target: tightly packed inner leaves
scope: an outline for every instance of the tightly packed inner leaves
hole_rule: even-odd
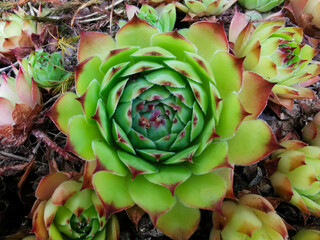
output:
[[[155,9],[148,5],[125,5],[128,21],[120,21],[114,37],[102,32],[81,31],[77,54],[78,63],[74,68],[74,77],[64,69],[65,46],[70,46],[71,39],[59,39],[57,29],[49,25],[38,35],[26,36],[27,32],[19,28],[37,26],[23,17],[4,21],[2,34],[16,35],[12,40],[4,36],[2,42],[17,42],[20,54],[22,42],[31,40],[26,50],[33,51],[27,59],[18,57],[19,70],[14,66],[3,68],[15,70],[16,79],[4,72],[0,81],[0,113],[0,143],[17,146],[24,144],[30,132],[66,159],[75,161],[67,166],[52,160],[49,165],[49,174],[41,179],[35,192],[36,200],[30,214],[33,218],[32,230],[37,240],[59,239],[118,240],[120,235],[117,213],[125,210],[130,218],[137,224],[144,213],[148,215],[154,226],[170,238],[180,240],[189,239],[199,226],[201,209],[212,212],[213,226],[209,240],[264,239],[287,239],[289,227],[275,211],[278,201],[289,201],[303,212],[319,217],[319,147],[306,146],[302,141],[285,141],[279,144],[269,125],[259,117],[267,105],[280,116],[282,107],[292,110],[295,99],[315,98],[314,91],[304,87],[319,81],[320,65],[314,61],[316,40],[305,36],[302,28],[289,26],[279,14],[257,21],[251,21],[235,8],[228,11],[234,16],[229,26],[212,16],[220,14],[235,4],[235,0],[179,1],[165,5],[159,3],[168,1],[155,0],[142,2],[154,4]],[[239,165],[245,168],[261,161],[272,153],[270,160],[251,167],[264,168],[268,173],[270,190],[277,200],[250,193],[258,193],[263,187],[241,192],[234,185],[235,166]],[[43,133],[37,125],[51,120],[65,136],[62,148]],[[282,3],[282,1],[238,1],[245,7],[265,12]],[[311,144],[316,144],[316,117],[312,125],[306,127],[303,134]],[[75,79],[75,86],[56,97],[55,92]],[[306,230],[296,234],[297,239],[306,236],[317,237],[319,232]],[[175,22],[178,15],[185,15],[185,24]],[[0,54],[0,64],[7,64],[4,59],[9,56]],[[16,19],[19,27],[16,33],[12,27]],[[21,180],[25,180],[30,171],[29,166]],[[74,17],[71,26],[77,21],[83,17]],[[200,18],[209,15],[210,20]],[[230,30],[226,36],[225,26]],[[44,46],[47,41],[53,46]],[[58,47],[62,51],[52,52]],[[43,106],[45,111],[39,114]]]

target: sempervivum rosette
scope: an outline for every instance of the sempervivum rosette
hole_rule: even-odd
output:
[[[314,98],[314,94],[312,90],[305,87],[319,80],[320,64],[313,64],[312,60],[316,53],[315,49],[308,45],[303,43],[303,30],[298,27],[286,27],[285,22],[273,19],[260,23],[256,26],[252,23],[248,23],[243,14],[236,12],[231,23],[229,31],[229,39],[234,45],[233,49],[236,57],[245,57],[244,66],[245,71],[251,71],[260,75],[269,81],[275,83],[270,100],[274,103],[285,107],[291,110],[293,103],[293,99]]]
[[[108,34],[92,32],[82,32],[79,47],[78,58],[80,63],[75,70],[76,82],[76,93],[67,93],[60,98],[47,114],[68,137],[66,149],[89,161],[97,159],[97,170],[93,177],[94,188],[105,206],[107,215],[126,209],[136,204],[149,213],[155,225],[172,238],[186,239],[193,233],[199,221],[199,212],[197,208],[219,210],[222,200],[227,193],[231,196],[232,164],[250,164],[259,160],[279,146],[267,124],[259,120],[250,120],[257,117],[265,106],[268,96],[273,85],[252,73],[242,73],[242,59],[238,59],[228,53],[228,44],[222,23],[200,22],[192,25],[186,32],[185,37],[176,32],[159,33],[157,29],[136,16],[118,31],[115,42]]]
[[[37,200],[33,208],[33,227],[32,231],[36,234],[36,240],[45,240],[49,239],[58,240],[74,239],[89,240],[117,240],[119,236],[119,226],[117,218],[114,215],[107,223],[102,204],[93,189],[83,188],[83,182],[75,177],[70,173],[62,172],[55,172],[42,178],[36,191]]]

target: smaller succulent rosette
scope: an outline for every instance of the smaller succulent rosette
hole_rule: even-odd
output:
[[[55,52],[51,54],[42,50],[37,50],[39,51],[32,52],[29,57],[21,60],[21,64],[28,74],[33,77],[34,81],[41,87],[53,87],[57,85],[67,78],[71,75],[68,71],[64,69],[64,64],[61,52]]]
[[[133,5],[126,5],[126,9],[128,18],[130,21],[134,16],[135,14],[140,18],[146,21],[153,26],[159,29],[160,32],[169,32],[173,30],[175,24],[176,18],[176,12],[175,5],[171,3],[166,5],[163,4],[155,8],[152,7],[148,5],[143,5],[140,9],[137,7]],[[125,21],[121,21],[120,27],[121,26],[122,26],[126,23]]]
[[[283,106],[291,110],[293,105],[293,99],[315,98],[314,94],[312,90],[305,87],[319,80],[320,65],[311,63],[311,62],[317,51],[310,46],[302,43],[303,35],[302,29],[297,27],[285,27],[285,22],[277,20],[268,21],[255,25],[246,21],[245,16],[237,11],[231,23],[229,31],[229,39],[233,44],[233,50],[236,56],[245,58],[243,67],[247,71],[251,71],[260,75],[265,79],[276,84],[272,89],[272,93],[269,100],[276,104]]]
[[[292,237],[292,240],[319,240],[320,238],[320,231],[311,229],[303,229],[301,230],[296,234]]]
[[[222,216],[218,213],[213,213],[213,228],[210,235],[210,240],[259,240],[263,239],[282,240],[286,240],[288,237],[287,229],[285,224],[281,217],[277,214],[270,202],[262,196],[254,194],[248,194],[239,198],[239,201],[228,200],[223,202],[222,207]]]
[[[284,0],[238,0],[239,4],[247,9],[252,10],[256,10],[260,12],[266,12],[271,10],[277,6],[278,6],[284,2]]]
[[[15,13],[5,13],[7,12],[2,13],[2,17],[0,20],[0,62],[8,64],[16,60],[15,54],[14,54],[13,50],[19,48],[23,48],[28,49],[34,46],[31,37],[31,33],[37,33],[37,24],[30,20],[25,20],[24,18],[26,14],[23,10],[19,8],[19,10],[16,10]]]
[[[287,11],[288,15],[293,22],[297,24],[304,29],[304,32],[308,35],[315,38],[320,39],[320,18],[319,14],[320,8],[320,1],[318,0],[290,0],[288,5],[284,7]]]
[[[178,3],[180,2],[175,3],[177,7],[178,8],[182,11],[189,14],[192,18],[196,17],[211,16],[218,15],[224,12],[232,6],[237,0],[184,0],[184,6],[182,3]]]
[[[314,116],[313,120],[308,122],[304,127],[302,130],[302,134],[303,140],[313,146],[317,146],[320,147],[320,112]]]
[[[303,142],[296,140],[289,140],[281,143],[284,149],[278,150],[271,155],[271,159],[267,163],[267,167],[269,170],[270,179],[273,187],[285,200],[296,206],[301,210],[307,213],[309,213],[320,218],[320,183],[318,179],[320,175],[320,147],[310,146]],[[275,165],[277,169],[273,169]]]
[[[33,225],[32,232],[36,234],[37,240],[48,240],[46,239],[63,240],[79,239],[86,240],[117,240],[119,236],[119,224],[116,216],[111,217],[107,222],[102,204],[93,189],[83,188],[83,181],[73,177],[71,173],[57,172],[48,175],[41,179],[36,191],[37,200],[34,205],[33,210]]]
[[[15,79],[4,74],[0,78],[0,141],[2,138],[2,143],[19,145],[25,140],[32,125],[34,120],[42,108],[41,94],[34,80],[28,76],[21,67],[19,70],[15,69],[16,75]]]

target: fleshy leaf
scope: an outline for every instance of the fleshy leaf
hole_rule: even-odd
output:
[[[79,115],[81,116],[76,116],[70,119],[68,127],[68,136],[67,143],[65,147],[66,150],[72,152],[82,158],[87,160],[91,160],[95,159],[95,157],[92,148],[92,141],[97,139],[101,139],[102,137],[96,123],[88,123],[85,118],[86,117]]]
[[[156,224],[158,217],[169,210],[174,204],[175,200],[168,189],[164,187],[157,184],[154,184],[146,180],[144,176],[140,175],[135,178],[129,185],[129,189],[130,195],[134,201],[138,205],[147,212],[148,212],[151,217],[154,224]]]
[[[98,195],[105,209],[106,217],[107,218],[114,213],[118,212],[133,206],[134,204],[129,194],[128,189],[128,182],[126,177],[121,177],[105,171],[100,171],[95,173],[93,177],[93,184],[94,188]]]
[[[78,54],[78,62],[80,63],[90,57],[97,55],[102,60],[104,60],[107,55],[108,55],[110,51],[116,48],[116,45],[113,39],[108,35],[104,33],[98,32],[87,32],[81,31],[80,34],[80,38]]]
[[[250,120],[242,123],[239,128],[234,137],[228,141],[229,148],[229,152],[228,159],[229,163],[240,165],[247,165],[252,164],[259,161],[272,152],[276,150],[281,148],[276,139],[272,131],[268,125],[264,121],[260,120]]]
[[[170,237],[176,240],[184,240],[189,238],[193,233],[196,229],[199,223],[200,219],[200,211],[197,209],[191,208],[184,206],[177,197],[175,204],[171,210],[164,214],[160,216],[157,222],[157,227],[163,232]]]

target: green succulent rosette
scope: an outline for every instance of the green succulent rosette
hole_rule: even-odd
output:
[[[290,140],[280,143],[284,148],[273,153],[269,162],[270,166],[277,166],[277,168],[269,174],[271,182],[276,192],[278,192],[283,198],[299,208],[300,210],[318,217],[320,216],[320,183],[319,179],[320,173],[320,147],[310,146],[303,142],[295,140]]]
[[[221,23],[205,22],[195,23],[182,35],[177,32],[160,33],[158,29],[135,16],[117,32],[115,42],[108,34],[93,32],[82,32],[78,52],[79,65],[75,69],[76,93],[69,92],[60,97],[47,114],[55,123],[59,129],[67,135],[67,143],[65,149],[88,161],[97,160],[96,172],[93,176],[93,186],[104,206],[107,216],[119,211],[129,208],[136,204],[148,213],[156,226],[170,237],[177,239],[186,239],[193,233],[198,224],[200,215],[199,208],[219,211],[224,196],[232,196],[232,164],[247,165],[258,161],[279,147],[270,128],[264,121],[254,120],[264,108],[273,85],[254,73],[243,73],[242,66],[243,59],[239,59],[230,54],[225,32]]]
[[[21,64],[28,74],[33,77],[34,81],[41,87],[53,87],[57,85],[67,78],[70,77],[71,73],[64,69],[64,64],[62,56],[60,52],[55,52],[51,54],[47,52],[41,50],[37,50],[39,51],[32,52],[28,58],[22,59]]]
[[[32,232],[36,235],[36,240],[45,240],[49,239],[60,240],[70,240],[74,239],[89,240],[117,240],[119,236],[119,224],[117,219],[114,215],[107,223],[102,203],[93,189],[83,188],[83,182],[72,177],[72,173],[58,172],[48,175],[41,179],[36,192],[37,200],[34,205],[33,222]]]
[[[192,18],[195,17],[209,16],[218,15],[222,13],[231,7],[236,1],[237,0],[184,0],[184,5],[181,3],[177,2],[175,3],[177,7],[178,8],[182,11],[189,14]]]
[[[243,14],[236,12],[231,23],[229,31],[229,39],[232,43],[234,52],[237,57],[245,57],[244,66],[245,71],[251,71],[260,75],[265,79],[271,82],[275,83],[270,100],[275,103],[291,109],[293,105],[292,99],[314,98],[314,94],[312,90],[305,87],[319,80],[320,65],[312,63],[313,58],[317,52],[314,48],[303,43],[303,30],[298,27],[285,27],[285,21],[273,20],[268,21],[255,25],[247,22]]]
[[[284,240],[288,239],[288,232],[285,223],[282,219],[276,212],[274,208],[269,201],[260,195],[252,194],[248,194],[241,197],[236,201],[228,200],[223,202],[222,207],[222,215],[218,213],[213,213],[213,227],[210,236],[210,240],[260,240],[265,239],[280,240]]]
[[[260,12],[265,12],[269,11],[277,6],[278,6],[284,2],[284,0],[238,0],[239,4],[244,7],[251,10],[256,10]]]
[[[143,5],[140,9],[134,5],[130,5],[126,4],[126,9],[127,15],[129,20],[132,19],[135,14],[140,18],[146,21],[153,26],[159,29],[160,32],[168,32],[173,30],[175,24],[176,18],[176,12],[175,5],[171,3],[166,5],[161,5],[156,8],[154,8],[148,5]],[[123,26],[126,22],[127,21],[121,21],[120,26]]]

